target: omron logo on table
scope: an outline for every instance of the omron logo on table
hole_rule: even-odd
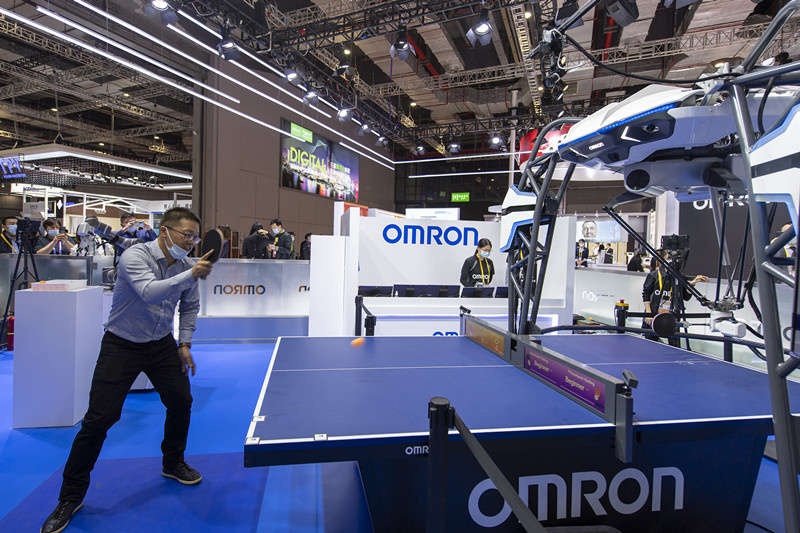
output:
[[[213,294],[230,295],[264,295],[266,291],[265,285],[225,285],[219,284],[214,286],[213,290]]]
[[[382,233],[384,241],[390,244],[397,244],[401,242],[405,244],[436,245],[463,246],[477,246],[478,238],[478,229],[474,227],[468,227],[428,225],[424,227],[420,225],[408,224],[399,225],[393,223],[385,226]]]

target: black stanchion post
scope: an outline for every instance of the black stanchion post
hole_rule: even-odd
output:
[[[733,343],[729,342],[723,342],[723,355],[724,361],[729,362],[733,362]]]
[[[615,313],[616,325],[619,327],[626,327],[628,314],[629,310],[629,304],[622,300],[615,304]],[[617,333],[624,333],[622,330]]]
[[[428,456],[428,491],[426,533],[444,533],[446,529],[446,496],[447,474],[447,453],[448,431],[453,425],[452,409],[448,399],[440,397],[434,397],[428,402],[430,426]]]
[[[365,317],[365,336],[374,336],[375,332],[376,322],[376,317],[370,314]]]
[[[363,296],[357,295],[355,298],[355,336],[361,336],[362,322],[362,314]]]

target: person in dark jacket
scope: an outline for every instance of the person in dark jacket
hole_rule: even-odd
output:
[[[4,217],[2,220],[2,226],[0,229],[0,253],[18,253],[18,246],[16,242],[17,222],[17,218],[12,216],[13,217]]]
[[[677,312],[679,307],[675,297],[679,296],[673,290],[673,279],[661,263],[657,262],[645,278],[642,294],[645,312],[651,315],[643,319],[642,328],[649,328],[655,316],[662,312]],[[709,279],[703,275],[697,275],[689,282],[693,286],[700,282],[705,282]],[[679,288],[681,297],[685,300],[691,299],[691,292],[686,288]],[[668,254],[666,250],[659,249],[657,253],[666,261]],[[671,339],[670,344],[677,346],[679,339]],[[656,336],[651,337],[656,340]],[[647,338],[651,338],[648,334]]]
[[[588,249],[586,243],[584,239],[580,239],[576,247],[575,257],[576,259],[576,267],[588,267]]]
[[[491,252],[492,245],[489,239],[483,238],[478,241],[478,245],[474,255],[467,258],[464,263],[461,270],[460,281],[462,285],[466,287],[485,286],[490,284],[495,273],[493,263],[489,256]]]
[[[267,259],[271,255],[268,250],[268,245],[270,241],[269,237],[269,233],[265,230],[260,222],[257,222],[252,225],[250,233],[243,241],[241,255],[243,258],[258,259]]]
[[[633,256],[627,266],[627,271],[636,272],[644,272],[642,261],[643,257],[645,257],[645,252],[640,250],[640,251],[635,252]]]
[[[312,233],[307,233],[304,238],[304,240],[301,244],[300,249],[300,260],[310,260],[311,256],[311,244],[310,240]]]
[[[277,259],[291,259],[292,249],[292,240],[290,235],[283,230],[282,221],[279,219],[273,219],[270,223],[272,234],[270,238],[273,241],[268,245],[268,249],[272,254],[272,258]]]

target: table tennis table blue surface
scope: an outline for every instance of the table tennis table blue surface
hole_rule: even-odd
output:
[[[352,347],[349,338],[280,338],[263,387],[248,438],[261,442],[305,442],[323,434],[328,441],[338,439],[360,441],[428,433],[426,408],[431,396],[447,397],[466,424],[476,433],[594,431],[606,427],[611,434],[614,426],[515,367],[467,337],[368,337],[362,346]],[[620,379],[624,368],[633,371],[640,383],[634,393],[634,422],[644,426],[650,423],[694,424],[732,419],[771,426],[771,411],[766,373],[632,335],[550,335],[540,337],[544,346]],[[790,382],[790,394],[794,402],[800,402],[800,383]]]

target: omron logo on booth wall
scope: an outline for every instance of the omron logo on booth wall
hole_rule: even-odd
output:
[[[389,224],[383,228],[382,234],[384,241],[390,244],[397,244],[401,242],[405,244],[436,245],[443,245],[456,246],[460,245],[471,246],[477,246],[478,238],[478,230],[473,227],[460,228],[456,226],[443,227],[432,225],[425,227],[418,225],[405,225]]]
[[[213,294],[230,295],[263,295],[266,291],[265,286],[261,285],[225,285],[219,284],[214,286],[213,290]]]

